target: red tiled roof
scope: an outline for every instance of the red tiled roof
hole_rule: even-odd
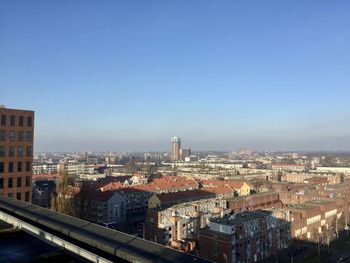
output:
[[[148,183],[143,185],[133,186],[125,186],[120,182],[110,182],[104,185],[102,185],[98,188],[102,191],[108,191],[120,189],[124,189],[128,187],[139,190],[151,192],[166,191],[174,191],[189,190],[198,188],[198,184],[195,180],[184,177],[178,176],[161,176],[163,177],[153,179],[152,181]]]
[[[227,180],[223,181],[219,180],[202,180],[201,182],[204,187],[211,187],[224,186],[228,186],[232,188],[233,189],[239,189],[243,186],[245,182],[240,181],[236,180]]]
[[[102,191],[111,191],[119,189],[124,187],[122,183],[120,182],[111,182],[99,188],[101,192]]]

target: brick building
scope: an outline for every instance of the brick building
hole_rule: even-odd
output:
[[[329,229],[333,224],[339,227],[344,224],[340,222],[342,215],[348,214],[348,208],[344,207],[344,204],[342,200],[338,199],[339,200],[315,200],[298,205],[289,205],[285,208],[291,211],[291,220],[293,221],[291,234],[293,238],[305,240],[311,240],[314,238],[315,232],[322,233],[327,229]],[[343,216],[344,222],[345,220]]]
[[[228,207],[231,211],[236,213],[239,212],[249,210],[253,210],[271,208],[280,208],[282,207],[282,203],[279,198],[278,194],[274,192],[265,192],[267,193],[262,193],[253,195],[237,197],[230,199],[228,199]]]
[[[162,208],[160,207],[152,209],[148,209],[146,219],[145,238],[152,241],[186,251],[195,251],[197,246],[199,230],[204,227],[208,226],[211,218],[220,218],[231,212],[228,210],[226,200],[220,199],[205,199],[202,200],[175,205],[167,208]]]
[[[8,109],[0,106],[0,194],[15,198],[19,200],[30,202],[32,201],[32,171],[33,149],[34,119],[34,112],[26,110]]]
[[[289,211],[278,209],[273,209],[269,210],[260,210],[232,215],[228,218],[210,220],[209,228],[200,229],[199,246],[200,256],[218,263],[245,262],[257,262],[269,256],[276,255],[277,250],[287,248],[291,242]]]

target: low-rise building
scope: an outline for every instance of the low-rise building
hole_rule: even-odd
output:
[[[75,212],[77,216],[86,220],[111,228],[118,229],[123,228],[126,220],[126,215],[127,205],[125,197],[117,191],[108,191],[104,192],[100,191],[89,191],[88,194],[78,195],[78,197],[75,201]]]
[[[318,172],[335,173],[343,173],[349,175],[350,175],[350,167],[317,167],[316,170]]]
[[[33,170],[33,175],[44,174],[58,173],[58,164],[56,163],[34,163],[32,168]]]
[[[278,163],[276,164],[271,164],[270,166],[273,171],[291,171],[300,172],[304,172],[306,168],[305,165],[301,164],[290,164]]]

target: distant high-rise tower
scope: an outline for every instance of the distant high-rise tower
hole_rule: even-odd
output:
[[[176,161],[180,160],[181,156],[180,155],[181,143],[181,139],[178,137],[176,136],[171,138],[172,150],[172,160]]]
[[[34,111],[8,109],[3,106],[0,106],[0,195],[3,195],[27,202],[31,202],[32,190],[32,172],[34,125]]]
[[[181,159],[184,161],[186,161],[186,158],[190,158],[191,153],[191,149],[189,148],[183,148],[185,149],[181,149]]]

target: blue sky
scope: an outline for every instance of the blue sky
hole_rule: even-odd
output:
[[[230,150],[246,147],[262,150],[350,150],[350,2],[335,0],[282,1],[278,0],[207,1],[203,0],[163,1],[31,1],[1,0],[0,5],[0,103],[12,108],[34,109],[36,113],[36,151],[89,150],[170,150],[170,137],[176,135],[182,137],[183,145],[198,150]]]

